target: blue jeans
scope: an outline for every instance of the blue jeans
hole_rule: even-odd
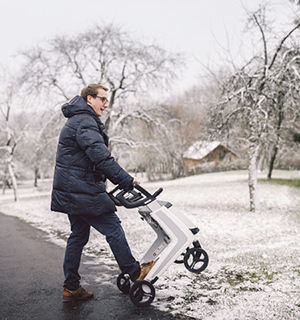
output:
[[[98,216],[92,216],[86,215],[82,216],[68,215],[70,221],[72,234],[71,233],[67,243],[63,265],[65,277],[64,287],[70,290],[76,290],[79,286],[80,280],[81,278],[78,272],[83,248],[89,239],[90,231],[90,225],[105,236],[107,241],[122,272],[129,275],[134,282],[140,273],[140,264],[132,255],[130,248],[126,239],[124,231],[121,225],[121,222],[115,212]]]

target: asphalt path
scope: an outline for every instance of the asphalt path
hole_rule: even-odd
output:
[[[62,301],[62,286],[63,280],[62,263],[65,249],[49,241],[47,234],[14,217],[6,216],[0,213],[0,320],[30,320],[34,319],[53,320],[80,320],[109,319],[126,320],[137,319],[142,320],[167,319],[191,319],[185,316],[174,317],[170,314],[159,311],[155,306],[155,300],[149,307],[143,308],[136,307],[130,300],[128,296],[120,292],[115,283],[114,276],[118,276],[118,270],[104,265],[95,265],[90,258],[83,256],[80,272],[84,276],[85,282],[83,286],[94,292],[95,298],[88,301],[78,302]],[[95,281],[95,275],[103,275],[103,279],[110,279],[100,283]]]

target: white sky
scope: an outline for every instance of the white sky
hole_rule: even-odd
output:
[[[12,65],[14,61],[11,57],[19,49],[27,49],[38,44],[41,40],[51,38],[57,35],[74,33],[82,31],[96,24],[113,22],[122,26],[127,30],[132,32],[138,36],[150,39],[155,38],[159,44],[169,49],[188,53],[188,63],[186,71],[183,75],[182,82],[186,88],[196,82],[201,66],[194,57],[206,65],[209,59],[213,60],[214,52],[220,49],[216,39],[225,46],[229,38],[232,48],[238,48],[239,43],[237,39],[244,27],[245,13],[240,0],[187,0],[183,1],[175,0],[81,0],[53,0],[49,1],[33,0],[1,0],[0,21],[0,63]],[[260,0],[241,0],[249,8],[256,7]]]

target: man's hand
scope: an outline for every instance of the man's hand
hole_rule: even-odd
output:
[[[134,183],[140,184],[140,182],[135,176],[133,182]]]

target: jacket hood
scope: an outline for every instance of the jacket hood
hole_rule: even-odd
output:
[[[77,114],[88,113],[94,116],[95,117],[99,118],[95,112],[94,111],[92,107],[88,105],[86,101],[80,96],[76,95],[78,96],[76,96],[68,102],[63,105],[62,107],[62,111],[63,115],[67,118],[69,118]]]
[[[75,115],[82,114],[89,114],[98,122],[100,130],[103,132],[105,129],[105,127],[100,118],[95,112],[91,106],[87,104],[87,103],[82,97],[77,95],[72,99],[68,102],[62,106],[62,111],[63,115],[67,118],[69,118]]]

